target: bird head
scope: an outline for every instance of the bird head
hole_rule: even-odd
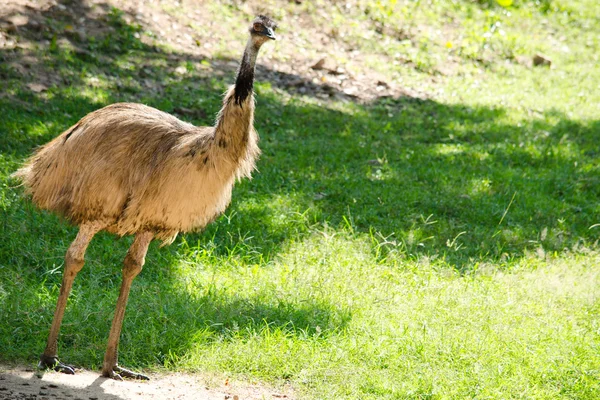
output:
[[[256,45],[260,46],[264,43],[270,39],[275,41],[276,37],[274,32],[277,27],[277,23],[268,17],[263,15],[258,15],[254,20],[249,30],[252,40]]]

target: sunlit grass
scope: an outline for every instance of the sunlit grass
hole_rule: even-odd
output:
[[[296,309],[318,297],[321,311],[341,313],[330,327],[319,321],[312,333],[302,328],[300,320],[281,326],[274,322],[249,330],[239,324],[221,340],[194,345],[176,364],[181,368],[228,371],[260,376],[264,379],[298,377],[318,399],[325,396],[368,398],[408,396],[424,391],[436,396],[490,396],[517,397],[526,391],[531,399],[577,393],[589,397],[598,387],[596,358],[579,359],[582,349],[598,345],[597,328],[587,315],[598,299],[597,255],[590,254],[567,261],[563,258],[539,258],[535,254],[522,260],[509,271],[503,271],[492,265],[478,265],[473,273],[463,276],[425,258],[409,262],[391,257],[384,263],[374,262],[366,241],[331,231],[314,235],[284,252],[272,267],[257,273],[251,268],[244,271],[221,271],[213,281],[207,276],[198,282],[209,282],[218,290],[230,291],[245,299],[251,308],[256,306],[256,295],[263,301],[259,305],[301,302]],[[562,389],[554,385],[552,376],[559,376],[566,372],[579,376]],[[193,287],[187,286],[188,293],[195,293]]]

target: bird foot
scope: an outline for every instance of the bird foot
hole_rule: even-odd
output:
[[[103,376],[116,380],[122,381],[124,377],[125,378],[141,380],[147,380],[151,379],[148,376],[138,373],[132,371],[121,367],[117,365],[111,369],[107,371],[103,371]]]
[[[40,356],[40,360],[38,364],[38,368],[44,370],[49,369],[67,374],[71,374],[71,375],[75,374],[75,368],[69,365],[61,363],[56,356],[47,356],[43,354]]]

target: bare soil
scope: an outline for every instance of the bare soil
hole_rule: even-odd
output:
[[[294,399],[290,391],[282,392],[262,386],[245,383],[230,383],[226,381],[217,387],[207,387],[207,380],[199,375],[175,373],[165,374],[150,374],[151,381],[117,381],[101,377],[99,373],[85,370],[78,370],[75,375],[68,375],[56,372],[37,371],[30,368],[20,368],[0,366],[0,400],[46,400],[61,399],[84,400],[129,400],[140,399],[181,400],[192,399],[196,400],[277,399]]]
[[[171,49],[168,59],[172,65],[191,60],[197,64],[201,59],[209,64],[208,74],[234,73],[238,65],[237,54],[243,50],[245,27],[233,22],[231,18],[217,20],[209,2],[180,2],[176,0],[26,0],[11,0],[10,2],[0,1],[0,50],[5,52],[4,57],[13,67],[32,79],[31,90],[39,92],[50,86],[63,83],[54,72],[36,69],[36,60],[27,57],[30,48],[50,48],[53,39],[58,45],[72,47],[77,54],[88,53],[84,44],[89,37],[101,38],[115,29],[107,21],[113,7],[121,10],[125,23],[142,26],[143,32],[138,39],[149,46],[160,45]],[[377,73],[365,66],[363,60],[366,55],[355,49],[349,49],[347,43],[312,23],[310,16],[300,13],[280,22],[279,41],[270,49],[265,49],[258,62],[258,77],[291,94],[307,95],[325,100],[332,99],[362,102],[371,102],[380,98],[427,97],[425,93],[402,87],[390,78]],[[269,13],[259,1],[249,0],[242,3],[242,11],[248,15],[248,20],[258,13]],[[368,57],[380,59],[381,64],[393,62],[389,55],[372,53]],[[296,33],[296,29],[310,30],[312,38],[310,43]],[[11,63],[11,50],[22,56]],[[343,64],[338,63],[339,58],[346,60]]]

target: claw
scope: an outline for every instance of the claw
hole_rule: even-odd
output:
[[[43,370],[48,369],[54,370],[54,371],[72,375],[75,374],[75,368],[69,365],[61,363],[56,356],[48,356],[42,355],[38,364],[38,368]]]
[[[116,372],[111,370],[107,373],[103,373],[103,377],[104,376],[111,379],[119,381],[123,381],[123,377],[122,377],[117,373]]]
[[[138,373],[132,371],[121,367],[117,365],[107,372],[103,372],[103,375],[108,378],[121,381],[125,378],[132,379],[143,380],[147,380],[151,379],[148,376]]]

